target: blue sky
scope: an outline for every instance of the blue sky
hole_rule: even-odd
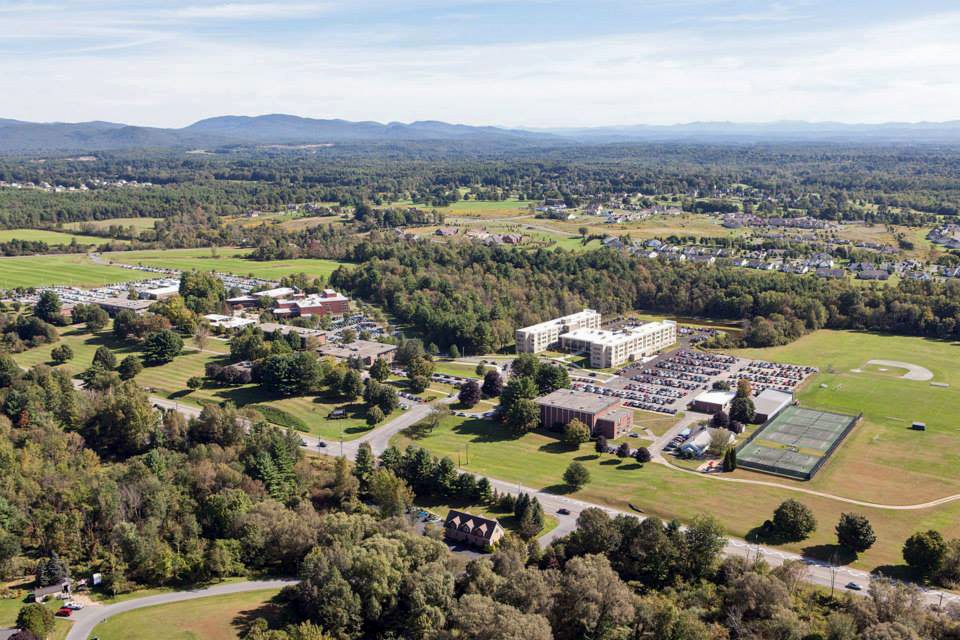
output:
[[[421,119],[514,126],[574,126],[685,122],[701,120],[764,121],[791,119],[866,122],[960,119],[960,2],[917,0],[784,0],[777,2],[710,0],[326,0],[232,1],[202,0],[0,0],[0,116],[43,121],[109,120],[160,126],[181,126],[212,115],[285,112],[314,117],[409,121]]]

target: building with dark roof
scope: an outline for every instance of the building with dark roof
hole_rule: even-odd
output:
[[[444,525],[445,536],[449,540],[465,543],[480,548],[488,549],[494,546],[504,535],[503,529],[497,520],[482,517],[456,510],[449,510]]]
[[[563,427],[575,418],[586,424],[593,436],[603,436],[609,439],[615,439],[630,431],[633,423],[633,412],[623,408],[621,398],[568,389],[560,389],[535,400],[540,409],[541,424],[547,428]]]

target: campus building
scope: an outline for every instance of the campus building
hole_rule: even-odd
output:
[[[594,368],[614,368],[637,359],[649,356],[673,345],[677,339],[677,327],[675,321],[658,321],[613,331],[596,328],[582,328],[565,333],[560,336],[561,348],[566,351],[587,353],[590,357],[590,366]]]
[[[378,358],[382,358],[389,363],[392,362],[397,348],[395,345],[363,340],[357,340],[348,344],[330,344],[319,347],[319,354],[331,357],[340,360],[357,359],[363,366],[371,366]]]
[[[601,322],[601,316],[597,311],[590,309],[584,309],[583,311],[516,330],[516,349],[518,353],[538,353],[560,345],[560,336],[569,332],[584,329],[599,329]]]
[[[321,293],[295,299],[278,299],[276,306],[272,311],[276,317],[308,317],[314,315],[341,315],[349,311],[349,298],[338,293],[331,289],[325,289]]]
[[[574,419],[578,419],[589,427],[592,436],[603,436],[609,439],[619,438],[631,430],[633,423],[633,412],[622,407],[622,402],[620,398],[567,389],[560,389],[536,400],[540,410],[541,424],[547,428],[564,426]]]

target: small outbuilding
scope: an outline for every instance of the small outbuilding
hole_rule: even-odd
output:
[[[755,414],[755,422],[762,424],[773,418],[794,401],[793,394],[769,388],[764,390],[754,398]]]
[[[923,422],[913,422],[911,426],[911,429],[917,431],[925,431],[926,429],[926,424]]]

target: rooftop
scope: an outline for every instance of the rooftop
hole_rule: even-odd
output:
[[[521,331],[528,331],[541,329],[553,326],[559,326],[586,319],[595,315],[599,315],[598,312],[592,309],[585,309],[582,311],[578,312],[522,328]]]
[[[564,338],[589,342],[606,346],[613,346],[647,335],[656,333],[671,325],[675,325],[675,321],[657,321],[629,327],[621,330],[613,331],[601,329],[578,329],[564,334]]]
[[[564,409],[582,411],[586,413],[597,413],[611,406],[620,404],[620,398],[606,396],[580,391],[568,389],[559,389],[536,400],[538,405],[546,406]]]
[[[380,355],[396,350],[396,345],[387,344],[378,342],[362,340],[357,340],[349,344],[344,345],[338,344],[329,344],[320,348],[320,353],[324,355],[331,356],[336,358],[347,359],[351,357],[369,357],[374,358]]]

